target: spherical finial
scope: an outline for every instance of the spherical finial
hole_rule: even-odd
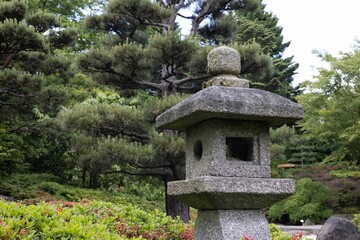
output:
[[[224,46],[221,46],[210,51],[207,57],[209,74],[214,75],[227,74],[238,75],[240,74],[241,66],[241,64],[240,55],[238,51],[232,48]]]
[[[229,47],[223,46],[214,49],[210,51],[207,57],[208,63],[208,68],[209,74],[214,76],[208,81],[203,83],[203,88],[214,86],[239,87],[246,88],[250,87],[249,86],[249,81],[245,79],[241,79],[236,76],[240,74],[241,68],[241,64],[240,55],[238,51]]]

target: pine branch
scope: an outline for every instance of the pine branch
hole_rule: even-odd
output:
[[[147,135],[137,134],[139,133],[131,132],[127,131],[122,128],[123,129],[117,129],[112,127],[108,127],[103,125],[100,125],[100,127],[96,127],[97,129],[102,130],[108,130],[114,132],[118,135],[126,136],[131,138],[136,141],[139,141],[143,143],[148,143],[150,139]]]
[[[153,88],[161,91],[164,88],[163,84],[150,82],[146,81],[134,81],[134,83],[138,84],[140,86]]]
[[[221,4],[217,4],[215,8],[214,9],[210,9],[211,3],[214,1],[212,0],[207,0],[205,4],[203,5],[203,9],[202,9],[197,17],[193,18],[191,31],[190,32],[190,37],[193,38],[194,38],[201,23],[207,16],[211,14],[216,13],[223,10],[224,11],[228,11],[235,10],[232,8],[227,8],[226,6],[234,0],[228,0],[225,2]]]
[[[39,129],[39,125],[35,123],[31,123],[33,124],[26,124],[19,126],[19,127],[8,130],[9,135],[10,134],[15,133],[21,133],[19,132],[23,131],[29,132],[29,130],[35,131],[33,130],[38,131]]]
[[[190,33],[190,37],[193,38],[195,37],[197,30],[200,24],[204,19],[205,17],[208,13],[212,0],[207,0],[205,4],[204,5],[203,9],[201,10],[199,15],[193,19],[192,23],[192,27]]]
[[[0,105],[14,106],[20,105],[22,104],[12,103],[7,103],[3,101],[0,100]]]
[[[34,95],[30,94],[28,95],[15,93],[11,91],[7,90],[4,90],[0,89],[0,94],[3,93],[13,96],[18,97],[31,97]]]
[[[201,75],[203,76],[189,77],[188,77],[178,80],[174,83],[176,86],[180,86],[186,83],[194,81],[198,81],[210,78],[210,75]]]
[[[11,63],[12,61],[15,57],[15,56],[18,52],[19,51],[15,51],[11,53],[6,57],[4,64],[1,66],[1,70],[3,70],[7,68]]]
[[[179,13],[177,13],[177,16],[179,16],[185,19],[195,19],[195,16],[192,16],[188,17],[190,16],[185,16]]]
[[[160,23],[150,22],[148,19],[148,22],[140,22],[143,24],[147,26],[163,27],[164,28],[169,29],[170,27],[170,25],[168,24]]]

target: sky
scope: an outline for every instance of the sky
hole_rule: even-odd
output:
[[[294,56],[294,61],[300,64],[294,79],[293,85],[295,86],[299,83],[306,80],[311,80],[313,75],[317,73],[316,68],[325,66],[315,54],[313,54],[313,50],[326,51],[336,56],[341,51],[345,52],[350,50],[355,43],[355,39],[360,39],[360,0],[344,0],[340,1],[332,0],[263,0],[262,3],[266,5],[265,11],[273,13],[279,20],[278,25],[284,28],[282,33],[285,42],[290,41],[290,46],[284,51],[284,56]]]

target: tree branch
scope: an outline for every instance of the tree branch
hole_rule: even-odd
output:
[[[11,62],[15,57],[15,56],[18,52],[19,51],[15,51],[11,53],[6,57],[4,64],[1,66],[2,71],[3,70],[9,66]]]
[[[196,34],[198,28],[200,24],[204,19],[204,18],[208,13],[212,0],[207,0],[205,4],[204,3],[203,8],[200,12],[198,16],[193,19],[192,23],[192,27],[190,33],[190,38],[194,38]]]
[[[177,16],[179,16],[185,19],[195,19],[195,16],[192,16],[188,17],[190,16],[185,16],[179,13],[177,13]]]
[[[149,26],[162,27],[168,29],[170,28],[170,25],[169,24],[159,23],[152,22],[148,21],[149,22],[145,22],[141,23],[147,26]]]
[[[210,75],[201,75],[203,76],[189,77],[188,77],[178,80],[174,83],[176,86],[180,86],[188,82],[197,81],[198,81],[210,78]]]
[[[154,88],[161,91],[161,89],[162,91],[164,87],[163,84],[150,82],[146,81],[133,81],[136,82],[138,85],[146,87]]]
[[[145,143],[149,142],[150,138],[146,135],[139,134],[134,132],[130,132],[123,129],[117,129],[112,127],[108,127],[103,125],[100,125],[100,127],[95,127],[95,128],[107,130],[112,131],[118,134],[119,135],[127,136],[134,139],[134,140],[139,141]]]
[[[13,96],[18,97],[30,97],[35,96],[31,94],[27,95],[15,93],[11,91],[7,90],[4,90],[0,89],[0,94],[3,93]]]

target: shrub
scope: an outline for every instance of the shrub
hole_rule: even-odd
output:
[[[360,179],[360,170],[347,170],[342,169],[340,170],[334,170],[330,171],[330,175],[337,178],[355,178]]]
[[[78,201],[85,198],[92,200],[101,200],[115,203],[126,204],[130,202],[137,205],[143,209],[149,210],[153,210],[157,208],[162,209],[164,208],[164,202],[159,200],[158,201],[161,191],[154,191],[154,195],[146,194],[146,192],[141,196],[137,196],[128,191],[122,192],[116,191],[111,193],[104,190],[97,190],[81,188],[68,185],[61,185],[60,179],[50,174],[14,174],[7,178],[0,180],[0,195],[10,196],[18,200],[23,200],[29,203],[36,203],[40,201],[59,200],[74,201]],[[150,192],[151,188],[147,191]]]
[[[360,232],[360,214],[354,214],[353,222],[356,226],[359,232]]]
[[[191,225],[186,225],[178,219],[173,219],[161,211],[157,210],[146,212],[132,205],[120,205],[99,201],[65,202],[42,202],[36,205],[28,205],[12,202],[10,203],[0,200],[0,239],[154,239],[152,240],[161,239],[188,240],[193,239],[193,229]]]
[[[10,196],[19,199],[33,198],[35,194],[36,190],[41,190],[35,187],[42,184],[45,182],[52,182],[55,184],[61,181],[59,178],[53,175],[49,174],[14,174],[6,178],[0,179],[0,194]]]
[[[300,232],[293,236],[291,236],[288,234],[283,232],[274,224],[269,224],[271,236],[272,240],[301,240],[302,238],[302,233]]]
[[[317,223],[331,216],[333,205],[337,202],[332,198],[336,198],[332,194],[330,189],[321,183],[319,182],[315,182],[308,178],[304,178],[299,180],[296,185],[296,190],[295,194],[271,206],[268,212],[269,218],[273,221],[277,221],[281,219],[282,215],[288,214],[290,219],[294,223],[300,221],[300,219],[308,219],[315,223]]]

